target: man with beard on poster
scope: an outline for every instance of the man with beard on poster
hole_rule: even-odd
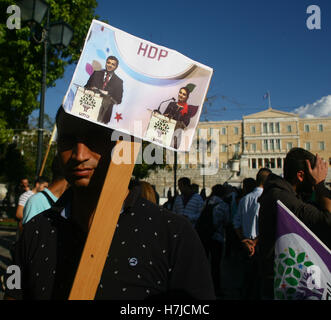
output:
[[[114,104],[119,104],[122,102],[123,90],[123,80],[118,77],[115,72],[119,64],[118,59],[114,56],[109,56],[106,61],[106,69],[93,72],[85,86],[85,88],[95,91],[102,94],[103,99],[102,103],[97,120],[99,122],[106,124],[110,121]]]
[[[325,187],[325,181],[328,171],[328,163],[317,155],[316,156],[302,148],[292,148],[288,153],[284,162],[284,179],[272,173],[268,176],[264,186],[264,190],[258,201],[260,202],[258,247],[260,250],[260,275],[262,282],[261,295],[264,300],[273,299],[274,281],[274,250],[276,238],[277,206],[277,200],[279,200],[319,238],[327,247],[331,248],[331,195],[330,190]],[[302,193],[307,198],[307,194],[311,195],[315,192],[316,201],[307,201],[302,200]]]

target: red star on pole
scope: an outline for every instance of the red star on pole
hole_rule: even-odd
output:
[[[115,118],[117,121],[118,122],[120,121],[118,120],[123,120],[122,115],[121,113],[117,113],[116,111],[116,115]]]

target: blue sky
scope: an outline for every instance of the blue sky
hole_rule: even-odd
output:
[[[330,73],[331,61],[331,0],[235,0],[173,1],[139,1],[131,0],[111,1],[101,0],[95,12],[103,19],[107,19],[109,24],[133,35],[178,51],[190,58],[213,68],[214,72],[207,97],[213,97],[210,104],[205,104],[200,120],[239,120],[245,115],[267,109],[268,101],[262,99],[267,90],[270,91],[272,108],[290,112],[300,107],[303,115],[309,109],[313,115],[316,109],[316,102],[320,101],[320,108],[327,111],[323,115],[331,116],[331,81]],[[56,87],[47,89],[45,111],[53,118],[65,94],[76,66],[69,66],[66,71],[64,78],[57,81]],[[306,14],[309,5],[318,5],[321,11],[321,30],[309,30],[305,24],[311,14]]]

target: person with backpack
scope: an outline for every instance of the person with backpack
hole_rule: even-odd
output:
[[[221,284],[220,269],[225,239],[224,232],[224,226],[228,223],[230,214],[229,205],[222,200],[222,198],[225,194],[225,188],[220,183],[212,187],[212,192],[206,201],[204,207],[196,224],[196,230],[199,235],[206,252],[207,257],[210,255],[211,270],[216,296],[221,296]]]

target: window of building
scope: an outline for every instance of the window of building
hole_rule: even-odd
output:
[[[304,132],[309,132],[310,130],[309,124],[305,124],[304,127]]]
[[[310,151],[311,147],[311,146],[310,142],[305,142],[305,144],[304,145],[306,150],[309,151]]]
[[[253,124],[251,127],[250,125],[250,132],[251,134],[255,134],[256,132],[256,128]]]
[[[221,147],[221,152],[226,152],[227,151],[226,148],[227,148],[226,144],[222,144]]]
[[[276,148],[277,150],[281,150],[281,144],[280,139],[276,139]]]
[[[277,168],[282,168],[282,159],[281,158],[277,158]]]
[[[226,135],[226,128],[224,127],[221,128],[221,133],[222,135]]]
[[[274,123],[269,123],[269,132],[274,133]]]
[[[319,124],[318,126],[318,130],[319,132],[323,132],[323,124]]]
[[[319,149],[320,151],[324,151],[325,149],[325,145],[324,141],[320,141],[319,143],[318,141]]]
[[[263,133],[268,133],[268,124],[267,123],[263,123]]]
[[[291,125],[287,125],[287,132],[290,133],[292,132],[292,126]]]
[[[276,133],[280,133],[280,124],[278,121],[275,125],[275,131]]]
[[[264,140],[264,150],[266,150],[267,152],[268,148],[268,140]]]
[[[251,159],[251,161],[252,169],[256,169],[257,167],[256,159],[254,158],[255,159]]]
[[[275,150],[274,140],[272,138],[270,141],[270,150],[273,150],[271,151]]]
[[[251,143],[251,151],[256,152],[256,143]]]
[[[276,159],[272,158],[270,160],[270,168],[273,168],[274,170],[275,166],[275,160]]]
[[[293,143],[292,142],[288,142],[287,145],[287,151],[291,150],[293,147]]]
[[[234,152],[240,152],[240,143],[236,143],[235,145],[234,143]]]
[[[239,128],[238,127],[234,127],[234,134],[237,135],[239,134]]]

